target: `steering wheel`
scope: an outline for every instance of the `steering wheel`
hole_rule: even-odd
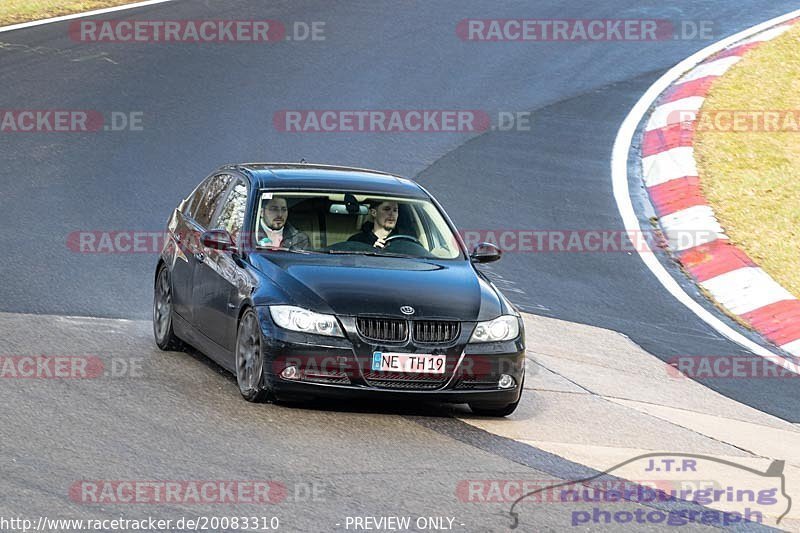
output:
[[[403,239],[408,240],[420,246],[423,246],[420,240],[410,235],[395,235],[388,237],[385,241],[387,246],[391,241],[396,240]]]

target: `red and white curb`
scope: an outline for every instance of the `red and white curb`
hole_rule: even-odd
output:
[[[789,353],[800,356],[800,301],[782,287],[752,261],[742,250],[731,244],[701,190],[693,148],[694,122],[713,83],[721,77],[749,51],[764,42],[780,36],[799,20],[786,22],[731,45],[699,64],[676,81],[661,95],[645,127],[641,148],[643,179],[666,239],[678,260],[691,275],[714,299],[731,313],[739,317],[770,341]]]

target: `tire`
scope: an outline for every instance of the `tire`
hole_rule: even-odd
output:
[[[242,316],[237,331],[235,354],[236,374],[237,382],[242,397],[249,402],[259,403],[275,399],[269,387],[264,376],[264,360],[261,348],[261,333],[258,318],[254,310],[250,307]]]
[[[162,351],[181,351],[185,350],[186,346],[181,339],[176,336],[173,329],[173,316],[172,293],[171,282],[168,269],[165,265],[161,265],[157,273],[154,288],[153,311],[153,331],[156,344]]]

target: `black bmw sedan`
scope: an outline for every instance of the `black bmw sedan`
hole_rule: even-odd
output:
[[[514,411],[521,397],[525,371],[523,322],[517,311],[474,264],[499,260],[501,250],[486,242],[469,251],[438,202],[416,182],[386,173],[342,167],[274,163],[224,166],[207,178],[171,213],[165,241],[155,272],[153,321],[156,344],[163,350],[179,350],[190,344],[235,374],[242,396],[249,401],[310,399],[315,397],[417,399],[468,404],[475,414],[504,417]]]

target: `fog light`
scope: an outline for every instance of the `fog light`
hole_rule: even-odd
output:
[[[515,387],[515,379],[511,376],[506,374],[502,374],[499,380],[498,384],[499,388],[504,389],[509,389]]]
[[[299,378],[299,369],[295,366],[288,366],[280,374],[282,378],[290,380],[294,380]]]

